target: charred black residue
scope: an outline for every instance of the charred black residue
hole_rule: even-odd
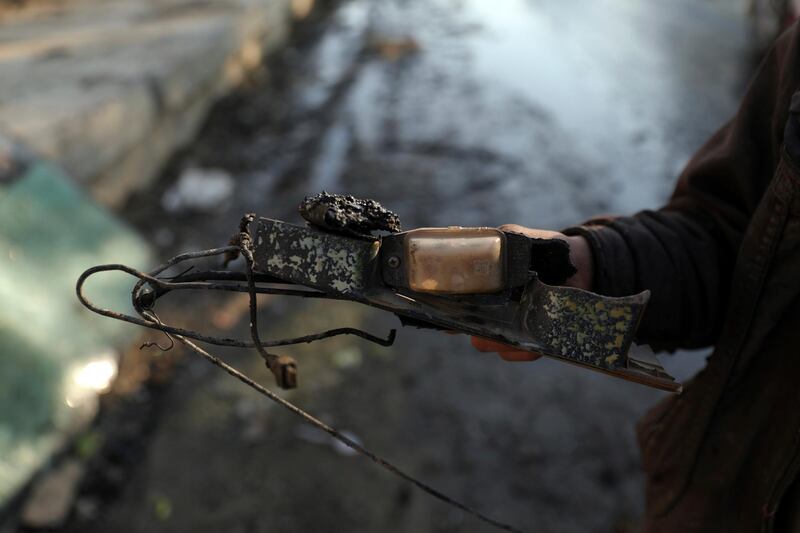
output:
[[[570,259],[570,247],[566,241],[559,239],[547,239],[531,238],[532,269],[536,271],[539,278],[542,282],[552,285],[562,285],[572,276],[577,273],[577,269]]]
[[[357,236],[368,237],[373,231],[385,231],[393,233],[400,231],[401,227],[399,217],[394,213],[384,208],[379,202],[369,199],[361,199],[348,195],[331,194],[324,191],[318,195],[306,197],[300,205],[299,210],[302,217],[312,225],[334,232],[343,233]]]

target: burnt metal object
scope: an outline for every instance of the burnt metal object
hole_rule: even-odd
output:
[[[200,356],[272,401],[280,405],[351,449],[435,498],[464,512],[497,529],[514,533],[523,533],[521,530],[487,515],[450,497],[411,475],[334,428],[261,385],[232,366],[195,344],[194,340],[217,345],[257,348],[281,387],[292,387],[297,385],[297,364],[291,357],[268,354],[263,348],[316,341],[338,335],[351,334],[384,346],[393,344],[396,331],[392,330],[385,340],[354,328],[340,328],[302,337],[265,342],[259,339],[256,294],[272,294],[331,299],[351,299],[344,293],[326,293],[318,291],[271,286],[285,283],[281,278],[254,271],[254,245],[248,229],[255,216],[247,214],[242,220],[239,231],[231,240],[232,246],[178,255],[147,274],[121,264],[99,265],[86,270],[79,278],[76,285],[77,297],[84,306],[96,313],[163,332],[173,345],[173,338]],[[198,289],[247,292],[250,298],[251,342],[209,336],[193,331],[164,324],[153,309],[158,299],[175,290],[194,290]],[[120,271],[131,275],[138,279],[132,291],[132,304],[139,316],[128,315],[94,305],[83,293],[84,284],[94,273]],[[173,278],[159,277],[166,269],[187,261],[214,256],[231,257],[238,254],[244,255],[247,270],[243,273],[223,271],[191,272],[191,267]],[[141,347],[161,347],[158,343],[148,342]]]
[[[256,349],[281,388],[296,387],[298,363],[289,356],[273,354],[267,348],[316,341],[347,333],[387,347],[395,341],[395,329],[384,339],[354,328],[341,328],[295,338],[266,341],[260,338],[256,300],[259,294],[269,294],[354,301],[394,313],[406,324],[450,330],[482,337],[675,393],[681,389],[656,360],[627,353],[649,297],[648,291],[622,298],[609,298],[575,288],[554,286],[541,282],[566,279],[574,273],[567,243],[535,240],[517,233],[492,231],[489,253],[459,255],[462,242],[449,236],[466,233],[460,230],[433,244],[431,260],[438,264],[445,257],[440,247],[450,246],[458,256],[458,272],[467,277],[503,271],[502,284],[492,284],[483,292],[426,293],[423,285],[411,291],[410,275],[403,275],[406,238],[410,255],[421,242],[409,235],[417,231],[395,234],[400,228],[398,217],[375,202],[324,193],[306,200],[300,208],[311,228],[246,214],[227,247],[179,255],[147,273],[120,264],[100,265],[85,271],[75,286],[80,302],[96,313],[163,332],[171,342],[163,348],[169,350],[174,339],[218,367],[369,459],[429,494],[503,531],[521,531],[463,504],[421,482],[248,377],[193,342]],[[249,294],[250,341],[216,337],[163,323],[154,310],[159,299],[176,290],[217,290]],[[132,304],[138,316],[127,315],[96,306],[85,297],[82,288],[89,277],[103,271],[120,271],[138,278],[132,290]],[[195,271],[191,267],[170,278],[162,273],[187,261],[222,256],[228,261],[239,255],[244,258],[244,271]],[[391,232],[381,237],[369,234],[375,231]],[[162,347],[153,341],[142,346]],[[478,228],[480,235],[487,234],[486,228]]]
[[[318,195],[306,197],[299,206],[299,212],[304,219],[312,225],[328,231],[360,237],[370,238],[372,232],[381,231],[393,233],[400,231],[401,225],[398,215],[386,209],[377,201],[370,199],[360,199],[353,196],[333,194],[324,191]]]
[[[569,243],[560,239],[544,239],[532,238],[520,233],[495,230],[504,235],[504,244],[506,256],[503,268],[505,272],[505,284],[508,289],[517,289],[529,283],[534,275],[542,282],[549,285],[561,285],[577,272],[571,261]],[[383,236],[380,242],[380,256],[383,263],[382,276],[385,283],[393,287],[409,288],[406,268],[402,268],[407,245],[406,238],[411,232],[402,233]],[[480,299],[485,303],[492,298],[480,298],[476,294],[470,298],[477,303]],[[501,299],[508,298],[514,298],[510,292],[500,295]]]
[[[530,272],[516,299],[509,293],[450,296],[418,293],[410,290],[403,284],[386,284],[386,274],[391,268],[388,258],[398,256],[392,251],[387,258],[381,248],[383,241],[397,243],[396,236],[371,240],[358,239],[260,217],[256,230],[254,259],[256,272],[392,312],[408,323],[461,332],[490,339],[571,363],[664,390],[678,392],[682,387],[657,365],[639,364],[629,350],[637,327],[649,298],[649,292],[618,298],[606,297],[576,288],[546,285]]]
[[[180,255],[149,273],[144,273],[122,265],[102,265],[86,271],[78,281],[78,295],[82,303],[95,312],[164,332],[214,344],[257,349],[280,386],[290,388],[297,384],[297,365],[292,359],[267,352],[266,348],[314,341],[342,334],[357,335],[371,342],[387,345],[394,340],[394,330],[385,340],[353,328],[343,328],[297,338],[266,341],[260,339],[255,301],[258,294],[275,294],[356,301],[394,313],[407,323],[457,331],[490,339],[673,392],[682,388],[654,361],[640,361],[628,352],[649,296],[648,292],[621,298],[610,298],[573,288],[552,286],[544,283],[530,270],[509,271],[506,282],[510,288],[497,294],[453,295],[428,294],[411,291],[406,283],[394,284],[385,272],[399,269],[381,251],[382,240],[355,238],[260,217],[251,236],[249,225],[257,218],[248,214],[228,247]],[[251,342],[218,338],[162,323],[152,309],[159,298],[177,289],[195,290],[200,289],[247,292],[250,298]],[[85,279],[95,273],[110,270],[124,271],[138,278],[131,295],[138,317],[124,315],[96,307],[83,296],[81,289]],[[245,272],[185,272],[171,279],[159,278],[162,272],[184,261],[239,252],[245,259]],[[397,243],[394,234],[385,243]],[[525,246],[517,246],[518,254],[525,251]]]

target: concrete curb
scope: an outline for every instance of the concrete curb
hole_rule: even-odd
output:
[[[40,154],[58,163],[101,204],[114,208],[121,206],[131,193],[149,186],[171,154],[191,140],[215,100],[242,80],[269,53],[284,43],[288,36],[293,10],[309,10],[311,3],[294,0],[112,0],[76,0],[68,3],[17,14],[0,26],[0,128],[23,141]]]

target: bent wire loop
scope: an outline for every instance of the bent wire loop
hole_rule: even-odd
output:
[[[271,276],[253,272],[252,263],[248,261],[246,272],[215,270],[192,272],[191,268],[172,278],[157,277],[170,267],[189,261],[214,256],[236,254],[242,251],[242,246],[227,246],[219,248],[181,254],[173,258],[151,271],[146,273],[122,264],[108,264],[95,266],[82,273],[76,284],[77,297],[84,306],[97,314],[164,332],[172,342],[172,334],[215,345],[258,349],[272,371],[277,356],[262,351],[266,348],[312,342],[340,335],[353,335],[383,346],[393,345],[397,330],[392,329],[385,339],[356,328],[344,327],[298,337],[261,341],[258,335],[256,294],[269,294],[310,298],[345,300],[342,296],[330,295],[319,291],[273,286],[277,284],[287,285],[280,280]],[[206,335],[200,332],[163,323],[153,309],[157,300],[168,293],[179,290],[210,290],[248,293],[250,297],[251,341]],[[86,280],[98,272],[118,271],[126,273],[138,279],[132,290],[131,297],[133,307],[138,317],[99,307],[87,298],[83,290]],[[143,347],[153,346],[170,349],[149,341]],[[279,385],[291,388],[289,383],[281,383],[279,377]]]

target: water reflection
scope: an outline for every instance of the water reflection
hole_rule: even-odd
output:
[[[65,397],[64,401],[68,407],[74,408],[79,407],[90,401],[95,401],[97,393],[107,391],[117,374],[118,369],[117,356],[110,350],[108,353],[99,354],[92,357],[86,362],[75,368],[68,375],[68,382],[65,388]]]
[[[741,90],[746,34],[740,15],[727,4],[664,6],[618,0],[573,3],[509,0],[502,5],[474,0],[439,2],[349,2],[337,13],[336,22],[304,65],[298,100],[303,107],[317,103],[327,116],[313,158],[309,186],[312,191],[320,187],[375,196],[401,206],[406,219],[413,224],[495,224],[511,221],[540,226],[562,227],[603,211],[628,212],[659,205],[667,197],[680,166],[710,131],[730,113]],[[412,38],[419,50],[399,60],[358,52],[375,39]]]

